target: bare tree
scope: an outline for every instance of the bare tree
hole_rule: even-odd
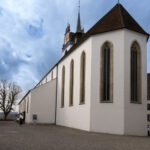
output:
[[[22,91],[20,87],[20,86],[17,85],[17,84],[9,82],[5,80],[1,80],[0,83],[0,110],[2,110],[4,114],[4,120],[6,120],[9,113],[13,110],[13,106],[15,105],[18,98],[19,93]]]

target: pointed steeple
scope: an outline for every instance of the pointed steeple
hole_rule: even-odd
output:
[[[79,7],[78,14],[77,25],[76,29],[76,33],[83,33],[84,31],[81,26],[80,12],[80,0],[79,0],[79,4],[78,9]]]

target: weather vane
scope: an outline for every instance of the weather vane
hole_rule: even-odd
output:
[[[79,6],[78,6],[80,10],[80,0],[79,1]]]

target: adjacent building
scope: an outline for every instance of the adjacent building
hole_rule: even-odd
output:
[[[147,119],[148,124],[150,127],[150,73],[148,73],[147,78],[147,101],[148,99],[147,104],[147,112],[148,110]]]
[[[149,36],[127,11],[121,4],[117,4],[101,19],[89,30],[85,34],[83,28],[81,27],[80,10],[78,14],[77,28],[75,33],[71,32],[69,23],[67,26],[62,51],[62,57],[59,61],[42,79],[35,87],[26,94],[19,104],[20,106],[20,112],[25,112],[25,121],[32,124],[35,120],[38,123],[52,123],[63,126],[96,132],[126,135],[136,135],[143,136],[147,135],[147,112],[146,108],[147,102],[147,43]],[[23,108],[22,105],[26,105]]]

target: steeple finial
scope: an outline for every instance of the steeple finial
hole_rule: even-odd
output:
[[[118,0],[118,4],[120,4],[120,0]]]
[[[77,25],[76,32],[78,33],[82,32],[81,26],[80,13],[80,0],[79,1],[78,9],[79,7],[78,14]]]
[[[79,11],[80,13],[80,0],[79,1],[79,6],[78,4]]]

